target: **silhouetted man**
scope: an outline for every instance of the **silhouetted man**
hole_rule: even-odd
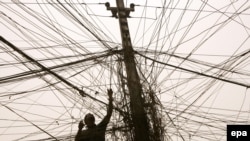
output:
[[[78,126],[78,130],[77,134],[75,138],[75,141],[105,141],[105,133],[107,126],[108,122],[109,123],[111,115],[112,115],[113,106],[112,101],[113,103],[113,99],[112,97],[113,93],[112,89],[108,89],[107,91],[109,98],[109,102],[106,116],[104,118],[97,126],[95,123],[95,119],[94,115],[89,113],[90,114],[85,115],[84,122],[82,121],[81,120]],[[83,126],[84,127],[84,123],[85,123],[87,127],[87,129],[82,131]]]

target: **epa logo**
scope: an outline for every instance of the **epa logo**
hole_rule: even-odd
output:
[[[233,137],[234,135],[237,139],[238,138],[242,136],[246,137],[247,135],[247,131],[231,131],[231,136]]]
[[[250,125],[227,125],[227,141],[250,141],[250,135],[247,134],[250,133]]]

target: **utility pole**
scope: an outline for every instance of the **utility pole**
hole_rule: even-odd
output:
[[[128,88],[130,97],[130,103],[131,115],[133,124],[132,124],[134,129],[135,141],[150,141],[149,124],[148,118],[144,108],[144,102],[142,96],[142,86],[140,82],[140,80],[136,67],[136,65],[134,57],[134,52],[131,41],[127,19],[129,16],[130,11],[134,11],[134,4],[130,4],[130,8],[126,8],[125,9],[123,0],[116,0],[117,6],[118,7],[110,7],[109,3],[106,3],[107,10],[111,10],[112,14],[112,16],[119,19],[120,28],[122,43],[124,59],[125,67],[126,67],[127,77]]]

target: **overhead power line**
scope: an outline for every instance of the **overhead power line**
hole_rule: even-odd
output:
[[[86,93],[84,92],[77,87],[73,85],[73,84],[69,82],[59,75],[49,69],[34,59],[22,51],[14,45],[13,44],[9,42],[1,36],[0,35],[0,40],[10,47],[14,50],[16,51],[24,57],[29,60],[33,62],[34,63],[43,70],[48,72],[63,82],[69,86],[73,88],[78,91],[81,95],[83,95]]]
[[[193,73],[198,75],[207,77],[215,79],[229,83],[241,86],[248,88],[250,88],[250,85],[249,85],[242,83],[230,80],[225,79],[218,77],[210,75],[195,71],[188,69],[173,65],[159,61],[146,56],[141,54],[137,52],[137,54],[138,54],[143,57],[157,63],[172,67],[177,69],[184,70],[184,71]]]
[[[29,120],[24,117],[13,110],[9,107],[5,105],[0,104],[6,108],[20,117],[31,124],[37,128],[51,137],[57,141],[58,141],[58,139],[52,135],[41,128],[35,124],[33,123]]]

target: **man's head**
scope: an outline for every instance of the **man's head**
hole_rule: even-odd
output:
[[[87,114],[86,115],[84,119],[84,121],[88,128],[91,127],[95,126],[95,118],[93,114],[89,113]]]

